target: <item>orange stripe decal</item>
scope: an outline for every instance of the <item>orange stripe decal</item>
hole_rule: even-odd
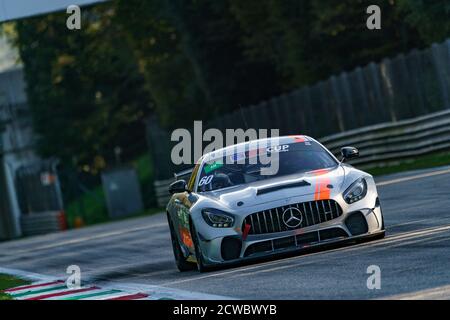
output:
[[[185,245],[189,247],[193,247],[193,242],[189,232],[186,228],[182,228],[182,227],[180,228],[182,240]]]
[[[315,201],[320,200],[325,200],[330,199],[330,188],[329,190],[328,186],[330,183],[330,179],[327,177],[322,177],[324,178],[319,178],[315,189],[314,199]],[[330,171],[326,169],[320,169],[322,170],[318,170],[311,172],[311,173],[316,176],[321,176],[328,173]]]

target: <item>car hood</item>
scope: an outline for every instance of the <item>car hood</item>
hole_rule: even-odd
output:
[[[202,195],[212,199],[231,209],[239,209],[246,208],[282,199],[301,196],[308,196],[311,200],[307,201],[327,199],[332,197],[337,193],[341,192],[341,188],[345,177],[345,169],[341,166],[334,167],[336,168],[319,170],[277,178],[260,181],[254,183],[241,185],[210,192],[202,193]]]

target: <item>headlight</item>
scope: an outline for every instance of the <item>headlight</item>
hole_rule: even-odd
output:
[[[232,227],[234,223],[234,217],[227,213],[217,209],[211,209],[203,209],[202,211],[202,215],[204,219],[207,224],[213,227],[221,228]]]
[[[351,204],[358,201],[362,199],[366,196],[367,192],[367,183],[365,179],[364,178],[360,178],[350,185],[350,186],[343,194],[344,200],[349,204]]]

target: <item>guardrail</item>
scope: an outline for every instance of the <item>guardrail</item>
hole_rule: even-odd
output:
[[[344,146],[353,146],[358,148],[360,152],[360,157],[349,162],[362,169],[379,166],[385,166],[398,163],[399,161],[443,150],[450,149],[450,110],[446,110],[415,118],[395,122],[383,123],[328,136],[318,139],[323,144],[340,159],[340,149]],[[171,179],[155,181],[154,183],[159,206],[164,207],[170,197],[168,192],[168,188],[171,182],[175,181],[175,178]]]
[[[155,180],[154,183],[155,197],[156,195],[157,203],[158,207],[163,208],[166,206],[169,200],[171,195],[169,193],[169,185],[176,180],[174,179],[176,178],[169,178],[171,179],[159,180]]]
[[[360,157],[351,161],[352,164],[361,168],[365,168],[379,166],[384,166],[396,163],[403,159],[415,157],[443,150],[450,148],[450,110],[446,110],[415,118],[404,120],[392,123],[385,123],[366,127],[324,137],[318,140],[328,148],[335,155],[340,155],[340,147],[349,145],[357,147],[360,151]]]

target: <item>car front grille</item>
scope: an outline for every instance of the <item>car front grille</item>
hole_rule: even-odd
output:
[[[253,235],[280,232],[303,228],[336,219],[342,215],[342,210],[339,204],[335,201],[330,199],[331,200],[321,200],[294,204],[278,207],[250,214],[245,219],[242,226],[242,230],[244,230],[246,225],[250,225],[249,235]],[[294,219],[288,224],[284,223],[294,214]]]

